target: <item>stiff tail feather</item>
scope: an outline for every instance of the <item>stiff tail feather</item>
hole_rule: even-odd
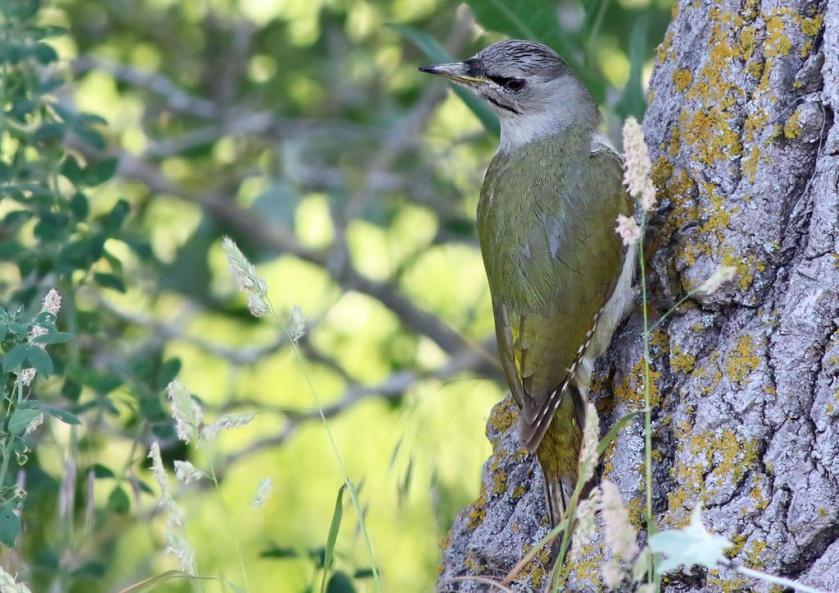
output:
[[[545,493],[551,526],[555,527],[562,521],[568,501],[573,491],[574,485],[569,485],[563,479],[550,476],[543,467],[543,473],[545,481]]]
[[[583,399],[574,386],[570,386],[564,390],[560,404],[556,411],[548,421],[548,426],[541,429],[542,438],[533,445],[543,471],[548,509],[552,526],[556,526],[562,520],[567,503],[575,488],[578,474],[578,463],[582,440],[582,431],[585,411]]]

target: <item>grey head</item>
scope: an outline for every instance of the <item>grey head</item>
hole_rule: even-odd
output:
[[[593,130],[599,122],[599,112],[589,93],[558,54],[546,45],[525,40],[506,40],[490,45],[466,61],[422,67],[420,71],[441,76],[481,97],[500,118],[502,131],[501,150],[509,149],[561,131],[571,125],[581,125]]]

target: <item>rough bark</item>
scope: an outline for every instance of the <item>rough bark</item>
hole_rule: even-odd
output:
[[[839,102],[839,0],[777,2],[680,0],[657,58],[644,125],[660,200],[646,240],[653,321],[724,263],[737,268],[736,280],[712,295],[696,295],[678,308],[653,334],[654,466],[654,509],[659,528],[684,525],[693,507],[702,503],[708,527],[733,541],[732,557],[745,564],[829,590],[839,590],[839,242],[839,127],[833,121]],[[451,577],[468,575],[499,578],[547,531],[538,464],[521,450],[512,429],[516,409],[506,400],[494,409],[487,431],[495,451],[484,469],[481,497],[458,516],[442,554],[440,589],[481,592],[490,586],[476,581],[451,581]],[[643,405],[640,317],[636,314],[622,327],[606,357],[598,363],[595,393],[603,427]],[[624,430],[605,458],[601,473],[619,485],[638,526],[643,516],[643,427],[637,422]],[[723,572],[697,570],[666,579],[666,590],[693,591],[769,590],[766,586]],[[572,589],[600,589],[596,549],[591,561],[570,568]],[[517,591],[543,587],[545,553],[512,585]]]

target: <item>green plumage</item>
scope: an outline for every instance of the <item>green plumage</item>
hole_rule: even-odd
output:
[[[575,480],[582,419],[581,401],[572,392],[572,368],[588,340],[598,314],[611,295],[623,262],[622,244],[615,231],[615,218],[632,210],[622,183],[622,169],[619,157],[606,148],[592,152],[591,128],[572,126],[557,134],[496,155],[487,172],[478,209],[478,233],[492,297],[499,351],[508,384],[521,407],[520,436],[531,452],[537,450],[548,480]],[[562,398],[554,409],[556,397]]]

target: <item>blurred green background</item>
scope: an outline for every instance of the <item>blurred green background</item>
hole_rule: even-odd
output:
[[[156,496],[145,456],[151,441],[160,440],[165,462],[184,458],[220,474],[222,500],[206,483],[177,489],[200,574],[225,577],[243,587],[234,532],[248,571],[250,592],[301,592],[320,585],[317,563],[327,539],[337,491],[344,479],[314,406],[308,380],[328,413],[336,444],[360,496],[385,591],[429,591],[434,585],[440,543],[458,510],[477,495],[481,466],[490,449],[482,433],[489,410],[504,395],[495,358],[488,293],[472,226],[479,186],[496,143],[492,118],[475,112],[441,82],[418,73],[416,67],[448,55],[464,58],[506,35],[543,39],[562,52],[604,107],[606,126],[613,138],[624,115],[643,115],[645,80],[671,14],[670,0],[517,1],[369,0],[54,0],[37,7],[34,23],[65,28],[46,39],[59,58],[32,67],[35,78],[56,70],[72,82],[39,92],[60,107],[104,116],[93,137],[76,130],[54,152],[51,191],[71,205],[74,190],[67,185],[66,158],[117,165],[112,180],[85,187],[90,215],[71,232],[83,236],[127,203],[125,221],[83,269],[58,266],[62,237],[45,236],[33,222],[6,227],[0,245],[0,289],[5,304],[35,307],[48,287],[58,286],[66,302],[56,325],[75,334],[73,342],[48,348],[58,367],[53,377],[38,377],[32,396],[74,410],[83,422],[78,428],[52,421],[39,430],[25,473],[24,531],[16,552],[5,550],[6,561],[37,591],[112,592],[179,565],[166,554]],[[219,238],[231,235],[267,280],[271,301],[282,315],[299,304],[308,322],[299,360],[278,324],[251,318],[224,260]],[[163,387],[176,375],[200,399],[210,420],[227,411],[256,413],[249,427],[223,433],[214,445],[188,448],[175,439]],[[350,577],[332,590],[374,590],[371,563],[356,515],[346,498],[334,569]],[[272,478],[273,491],[263,509],[250,506],[261,479]],[[22,206],[4,192],[0,214],[7,217]],[[159,591],[190,591],[194,582],[162,583]],[[219,583],[204,582],[203,591],[225,591]],[[58,510],[71,493],[71,513]],[[40,213],[63,211],[60,201]],[[48,150],[32,138],[32,151]]]

